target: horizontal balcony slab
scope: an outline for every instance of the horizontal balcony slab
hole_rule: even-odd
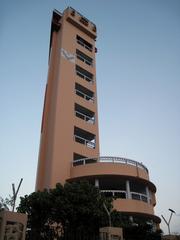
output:
[[[97,155],[99,152],[99,147],[97,143],[95,146],[95,148],[93,148],[89,147],[84,144],[82,144],[78,142],[77,143],[74,139],[73,150],[73,152],[76,153],[80,153],[84,156],[88,156]],[[70,177],[71,179],[71,174]]]
[[[95,158],[87,158],[76,160],[72,163],[70,174],[70,178],[67,180],[71,181],[83,179],[97,179],[104,178],[112,183],[114,178],[122,179],[127,180],[137,181],[140,183],[145,184],[145,186],[148,186],[152,193],[156,193],[156,188],[154,184],[150,181],[149,180],[149,176],[147,168],[142,164],[132,160],[122,158],[106,157],[99,157]],[[155,204],[155,201],[152,202]]]
[[[74,116],[74,125],[79,128],[83,128],[82,129],[95,135],[97,132],[97,124],[93,123],[95,124],[89,123],[89,122],[77,117],[78,116]]]
[[[122,213],[128,214],[130,216],[137,216],[144,217],[150,219],[152,219],[154,222],[159,223],[161,222],[161,220],[158,216],[154,215],[154,209],[152,205],[147,203],[136,200],[130,199],[117,199],[113,201],[113,208]]]
[[[77,75],[75,77],[76,84],[77,83],[84,86],[86,88],[94,92],[96,92],[96,83],[95,78],[93,82],[89,82],[82,78]]]
[[[95,68],[93,65],[93,67],[88,65],[80,60],[76,58],[76,63],[81,67],[90,72],[94,75],[96,74]]]
[[[80,163],[77,165],[85,165],[91,163],[113,163],[113,164],[115,163],[122,164],[130,166],[134,166],[134,167],[142,169],[146,171],[148,175],[148,169],[141,163],[134,160],[120,157],[104,156],[100,157],[88,158],[85,158],[79,159],[73,162],[76,163]],[[90,161],[91,160],[93,161]]]
[[[81,97],[77,95],[76,94],[74,98],[74,102],[75,102],[80,105],[84,107],[89,109],[89,110],[93,112],[97,112],[96,103],[95,99],[94,98],[94,102],[90,101],[88,101],[84,98]]]
[[[161,223],[161,219],[157,216],[153,214],[141,213],[136,212],[132,212],[124,211],[126,212],[121,211],[122,216],[127,216],[132,217],[130,216],[141,219],[142,221],[144,220],[146,222],[150,220],[152,220],[154,223],[159,224]]]
[[[149,214],[154,215],[153,205],[152,207],[152,205],[145,202],[132,199],[117,199],[113,201],[113,205],[115,210],[122,212],[132,212],[136,213],[136,212],[145,214]]]
[[[66,9],[65,14],[66,14],[65,16],[67,20],[68,21],[79,29],[85,33],[90,37],[95,40],[96,38],[96,28],[95,24],[88,20],[78,12],[72,8],[70,7]]]
[[[147,171],[145,168],[139,167],[135,164],[133,165],[126,162],[115,162],[117,161],[111,162],[102,162],[98,160],[100,159],[87,159],[83,161],[78,160],[74,162],[71,168],[71,176],[72,178],[81,177],[87,175],[120,175],[125,176],[138,177],[147,180],[149,180],[149,176]]]

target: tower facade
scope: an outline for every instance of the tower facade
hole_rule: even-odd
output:
[[[99,151],[98,121],[97,110],[96,79],[95,55],[96,26],[72,8],[67,8],[63,14],[56,11],[53,12],[51,31],[49,55],[49,67],[44,106],[41,133],[41,137],[38,172],[37,176],[36,189],[42,189],[52,187],[58,182],[64,183],[70,177],[71,165],[72,161],[87,157],[99,157]]]
[[[49,60],[48,79],[46,89],[42,122],[40,147],[36,185],[36,190],[42,190],[45,188],[53,188],[59,182],[63,184],[67,181],[71,182],[85,179],[99,188],[105,195],[117,197],[113,204],[116,209],[128,216],[149,219],[156,223],[160,222],[160,219],[154,215],[154,207],[156,203],[155,197],[156,187],[149,179],[148,169],[143,164],[133,160],[117,157],[100,157],[99,152],[98,116],[97,105],[96,78],[96,63],[95,58],[96,50],[95,46],[96,34],[96,28],[95,24],[88,20],[74,9],[69,7],[62,14],[55,10],[52,17],[49,56]]]

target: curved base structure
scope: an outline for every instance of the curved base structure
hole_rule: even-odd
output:
[[[116,210],[131,217],[134,216],[142,217],[148,220],[151,220],[157,224],[160,223],[160,218],[154,215],[154,207],[156,203],[155,197],[156,189],[155,185],[149,180],[149,175],[148,170],[143,164],[133,160],[123,158],[115,157],[101,157],[97,158],[86,158],[75,160],[73,161],[70,172],[71,177],[67,180],[71,182],[74,181],[87,180],[91,183],[98,187],[102,193],[106,196],[114,197],[113,205]]]

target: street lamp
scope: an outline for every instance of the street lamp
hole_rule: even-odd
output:
[[[103,206],[108,216],[109,223],[109,227],[111,227],[111,211],[108,210],[104,202],[103,205]]]
[[[23,178],[21,178],[21,179],[18,186],[17,190],[15,192],[15,186],[14,182],[12,185],[13,195],[13,199],[12,212],[14,212],[16,201],[18,192],[19,192],[20,187],[23,180]]]
[[[171,212],[170,215],[168,222],[164,217],[165,216],[161,215],[166,224],[167,224],[168,228],[169,236],[170,234],[170,222],[172,218],[173,213],[175,213],[175,211],[169,208],[168,210]]]
[[[104,202],[103,205],[103,206],[108,216],[109,223],[108,236],[108,240],[112,239],[111,238],[111,229],[110,231],[111,225],[111,211],[108,210]]]

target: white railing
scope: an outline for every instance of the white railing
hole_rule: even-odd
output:
[[[84,165],[90,163],[92,163],[90,160],[93,160],[93,163],[97,163],[98,162],[111,163],[124,164],[129,165],[140,168],[144,170],[148,173],[148,170],[143,164],[133,160],[125,158],[117,157],[110,157],[108,156],[106,157],[102,156],[104,157],[90,158],[86,158],[75,160],[74,163],[77,162],[78,162],[79,165]]]
[[[88,95],[84,93],[79,90],[75,89],[76,94],[79,96],[80,94],[80,96],[88,101],[94,102],[94,98],[89,96],[90,95]]]
[[[144,194],[136,192],[131,192],[131,199],[145,201],[143,202],[148,202],[148,198],[146,194]]]
[[[84,74],[77,70],[76,69],[76,74],[80,77],[84,79],[89,82],[93,83],[93,79],[88,77]]]
[[[100,190],[100,192],[105,193],[111,193],[112,197],[123,198],[127,199],[127,191],[123,190]],[[144,202],[148,202],[148,198],[147,195],[141,193],[135,192],[130,192],[130,199],[135,200],[139,200]]]
[[[80,55],[78,54],[76,54],[77,58],[80,59],[80,60],[88,65],[93,66],[92,61],[86,59]]]
[[[92,52],[92,48],[87,45],[82,41],[79,39],[77,39],[77,43],[79,44],[90,51],[91,52]]]
[[[95,121],[94,117],[90,117],[78,111],[75,111],[75,115],[80,118],[84,120],[89,123],[94,124],[95,122]]]
[[[74,135],[74,140],[79,143],[83,144],[90,148],[94,148],[93,149],[95,148],[95,143],[86,139],[81,137],[77,135]],[[76,161],[78,161],[77,159]]]
[[[101,193],[111,193],[113,197],[118,197],[119,196],[121,198],[127,198],[127,194],[126,191],[122,190],[100,190]],[[124,197],[121,197],[120,194],[124,195]]]

